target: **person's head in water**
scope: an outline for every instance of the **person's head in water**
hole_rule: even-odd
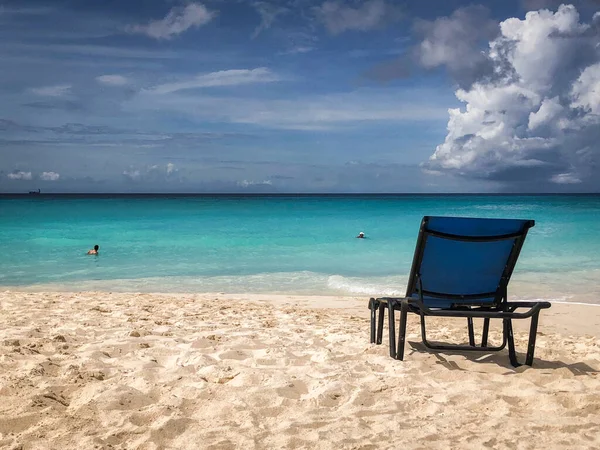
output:
[[[88,251],[87,254],[98,254],[99,246],[100,245],[95,245],[94,248]]]
[[[365,237],[364,232],[361,231],[356,237],[359,238],[363,238]]]

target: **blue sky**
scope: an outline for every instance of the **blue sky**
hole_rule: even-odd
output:
[[[0,192],[23,192],[39,188],[44,192],[599,192],[600,121],[600,1],[580,0],[566,6],[551,0],[494,1],[482,4],[453,0],[409,1],[370,0],[206,1],[149,0],[109,1],[0,1]]]

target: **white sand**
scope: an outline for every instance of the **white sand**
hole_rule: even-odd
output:
[[[421,346],[417,316],[409,317],[409,340],[405,362],[390,359],[387,345],[369,345],[368,298],[242,296],[81,293],[34,293],[0,292],[0,449],[206,449],[299,448],[316,449],[455,448],[600,448],[600,306],[556,305],[542,313],[534,367],[511,368],[506,351],[497,354],[431,353]],[[466,340],[466,328],[461,321],[431,321],[431,338]],[[516,327],[518,350],[525,351],[527,323]],[[497,323],[490,336],[492,342],[500,336]]]

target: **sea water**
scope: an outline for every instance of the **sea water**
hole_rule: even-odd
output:
[[[405,289],[421,218],[425,215],[434,215],[534,219],[537,223],[528,235],[509,288],[510,298],[563,300],[600,303],[600,195],[521,196],[443,195],[253,196],[42,196],[0,197],[0,289],[51,290],[95,290],[119,292],[204,292],[312,294],[368,296],[377,295],[403,295]],[[99,256],[85,255],[96,243],[100,246]],[[367,239],[355,238],[361,230]]]

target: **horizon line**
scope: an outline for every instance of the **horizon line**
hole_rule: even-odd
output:
[[[5,192],[7,193],[0,193],[0,197],[26,197],[30,198],[60,196],[207,196],[309,196],[445,196],[467,196],[471,195],[486,196],[539,196],[560,195],[564,196],[585,195],[600,195],[600,192],[524,192],[520,193],[510,192],[498,192],[494,193],[486,192],[433,192],[429,193],[417,192],[382,192],[374,193],[370,192],[366,193],[348,192],[323,192],[319,193],[311,192],[291,192],[287,193],[279,192],[274,193],[258,192],[145,192],[63,192],[41,193]]]

